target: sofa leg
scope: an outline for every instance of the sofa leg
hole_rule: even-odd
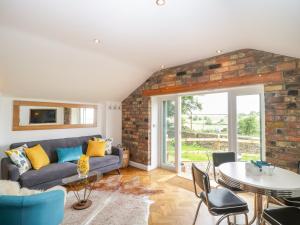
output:
[[[122,174],[121,173],[120,169],[117,169],[117,170],[118,175]]]

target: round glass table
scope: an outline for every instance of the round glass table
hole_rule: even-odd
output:
[[[93,172],[88,173],[86,177],[80,177],[79,175],[75,175],[70,177],[64,178],[62,181],[64,187],[66,187],[67,191],[72,191],[74,194],[77,200],[78,201],[74,203],[72,207],[75,209],[80,210],[85,209],[91,206],[93,201],[89,199],[91,193],[93,189],[94,183],[98,181],[102,178],[102,174],[93,171]],[[82,192],[81,194],[81,190],[83,190]]]
[[[256,219],[256,224],[260,224],[263,207],[263,195],[275,197],[300,197],[300,175],[291,171],[277,167],[276,166],[272,175],[268,175],[261,172],[257,173],[253,173],[253,171],[249,170],[249,163],[241,162],[228,162],[230,163],[225,163],[219,166],[219,171],[220,175],[226,184],[235,187],[239,188],[245,191],[255,193],[254,217],[249,224],[253,224]]]

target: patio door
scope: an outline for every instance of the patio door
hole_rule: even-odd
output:
[[[162,96],[158,97],[158,122],[159,124],[157,132],[158,136],[158,147],[159,151],[158,158],[159,166],[166,169],[173,170],[184,176],[190,177],[191,173],[191,163],[197,163],[203,169],[209,169],[208,165],[211,160],[211,153],[218,151],[231,151],[236,152],[237,160],[246,161],[264,159],[264,103],[263,86],[258,86],[242,87],[195,93],[191,93],[168,96]]]
[[[179,142],[178,137],[178,109],[177,111],[178,105],[178,99],[175,97],[166,97],[160,99],[159,102],[160,118],[159,122],[160,124],[159,128],[160,144],[160,167],[176,171],[178,159],[178,149],[177,147]]]
[[[237,154],[237,160],[241,161],[245,161],[265,159],[264,150],[265,139],[264,134],[265,127],[264,124],[264,100],[263,89],[258,87],[236,90],[231,92],[232,104],[231,110],[233,115],[231,123],[231,139],[232,139],[231,143],[232,149],[234,149]]]

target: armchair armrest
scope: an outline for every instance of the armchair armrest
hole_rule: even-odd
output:
[[[119,156],[119,164],[121,168],[123,161],[123,149],[118,147],[113,146],[112,149],[112,154],[115,155]]]
[[[39,225],[41,224],[46,225],[61,224],[64,216],[64,193],[61,189],[27,196],[6,196],[4,195],[0,196],[0,219],[1,223],[5,224],[16,225],[20,224],[27,225]]]
[[[2,179],[4,179],[14,181],[18,181],[20,176],[19,170],[17,166],[11,162],[9,158],[5,157],[6,158],[2,158],[1,163],[1,174]]]

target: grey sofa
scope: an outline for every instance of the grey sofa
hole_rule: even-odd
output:
[[[58,160],[56,150],[59,147],[72,147],[82,145],[83,153],[85,153],[87,149],[87,142],[93,137],[97,137],[101,138],[101,135],[91,135],[93,136],[88,136],[69,138],[46,140],[29,142],[17,143],[11,144],[10,149],[13,149],[22,145],[26,144],[30,147],[40,144],[43,147],[50,159],[50,164],[38,170],[30,170],[21,175],[20,175],[17,167],[6,157],[1,160],[1,167],[2,179],[18,181],[22,187],[26,187],[32,189],[47,189],[54,186],[63,184],[61,179],[77,174],[77,166],[76,162],[57,163]],[[90,171],[97,171],[101,173],[104,173],[115,170],[119,171],[122,164],[123,154],[123,150],[113,146],[112,151],[112,155],[106,155],[103,157],[90,157]]]

